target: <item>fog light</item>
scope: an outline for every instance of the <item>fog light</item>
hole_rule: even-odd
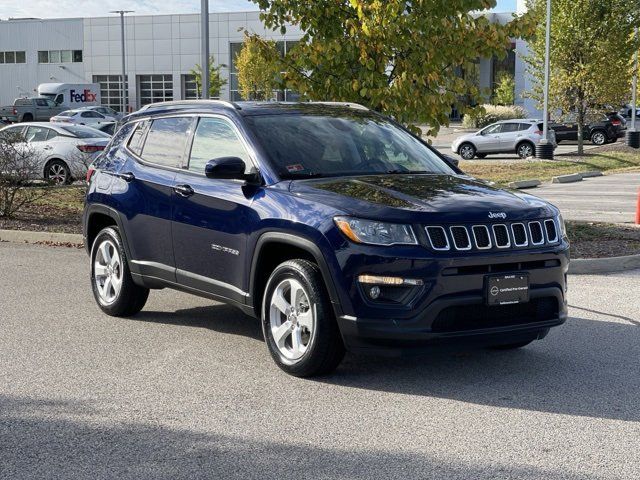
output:
[[[380,297],[381,290],[379,286],[372,286],[369,291],[369,295],[371,299],[375,300]]]
[[[362,284],[376,284],[392,286],[418,286],[423,285],[423,281],[420,279],[403,278],[399,277],[384,276],[380,276],[364,274],[358,276],[358,281]]]

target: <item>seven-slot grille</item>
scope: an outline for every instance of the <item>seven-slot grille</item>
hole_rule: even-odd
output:
[[[552,219],[517,222],[508,224],[470,225],[453,225],[447,228],[440,226],[426,226],[425,228],[431,249],[438,251],[448,251],[452,250],[459,251],[499,249],[518,248],[555,244],[560,240],[556,222]]]

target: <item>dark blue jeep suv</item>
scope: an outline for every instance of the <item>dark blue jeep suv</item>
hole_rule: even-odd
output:
[[[91,285],[97,303],[107,315],[130,316],[142,310],[151,289],[172,288],[232,304],[261,319],[266,344],[277,365],[292,375],[308,376],[330,372],[339,364],[346,350],[395,354],[418,351],[428,346],[466,343],[501,348],[517,348],[544,337],[550,328],[565,322],[568,245],[562,219],[557,208],[529,194],[500,190],[464,174],[447,158],[391,120],[355,104],[317,103],[230,103],[219,101],[156,103],[126,117],[110,144],[88,172],[89,184],[83,221],[86,246],[91,258]]]

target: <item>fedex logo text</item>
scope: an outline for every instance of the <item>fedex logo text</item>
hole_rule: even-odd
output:
[[[71,102],[91,102],[96,101],[96,94],[85,88],[82,93],[78,93],[74,90],[70,90],[70,96]]]

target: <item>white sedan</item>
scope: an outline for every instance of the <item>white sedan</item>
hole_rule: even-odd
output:
[[[116,121],[116,118],[99,113],[98,111],[83,108],[81,109],[69,110],[61,112],[61,113],[55,116],[51,117],[50,121],[54,123],[66,123],[95,126],[104,123],[108,123]]]
[[[110,136],[93,128],[77,125],[56,124],[43,122],[28,122],[8,126],[0,129],[0,141],[10,139],[15,142],[18,138],[17,148],[32,153],[36,159],[39,170],[43,179],[56,184],[69,184],[75,179],[84,178],[88,166],[96,155],[104,149],[110,140]]]

